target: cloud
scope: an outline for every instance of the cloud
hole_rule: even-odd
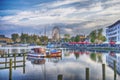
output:
[[[64,24],[62,28],[63,31],[66,31],[62,33],[64,33],[69,32],[67,33],[74,34],[74,32],[78,31],[79,32],[75,34],[77,34],[83,32],[86,34],[88,34],[91,30],[96,29],[100,27],[106,27],[109,25],[110,25],[119,19],[120,19],[120,8],[119,10],[120,4],[119,6],[120,0],[105,0],[107,1],[101,0],[67,0],[63,0],[59,1],[54,1],[45,3],[37,4],[33,6],[27,10],[6,10],[2,10],[2,13],[6,12],[11,13],[12,13],[12,15],[0,16],[0,23],[1,23],[0,27],[4,27],[6,25],[12,25],[14,26],[8,28],[18,27],[16,26],[28,27],[32,29],[33,28],[39,28],[43,27],[47,25],[50,27],[49,25],[56,26],[54,25]]]
[[[35,7],[50,8],[54,8],[61,7],[65,5],[68,5],[74,3],[88,1],[86,0],[60,0],[62,1],[57,0],[57,1],[45,3],[36,5]]]

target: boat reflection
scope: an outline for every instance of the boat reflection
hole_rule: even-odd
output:
[[[32,64],[34,64],[38,65],[36,64],[40,65],[45,64],[45,63],[48,59],[48,62],[58,63],[61,59],[62,61],[62,57],[55,57],[43,58],[35,58],[27,57],[27,60],[31,61]]]
[[[49,62],[58,63],[61,59],[62,61],[62,57],[61,56],[59,57],[52,57],[48,59]]]
[[[32,64],[45,64],[46,61],[45,58],[35,58],[27,57],[27,60],[31,61]]]
[[[45,64],[45,61],[47,60],[43,59],[35,59],[30,61],[32,62],[30,63],[35,64]]]

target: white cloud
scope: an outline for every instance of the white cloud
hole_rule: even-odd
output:
[[[94,11],[92,12],[98,11],[102,11],[103,10],[102,3],[100,2],[97,3],[90,6],[90,11]]]
[[[87,0],[63,0],[59,1],[60,0],[52,2],[40,4],[35,6],[36,7],[49,8],[53,8],[65,5],[74,3],[78,2],[89,1]]]
[[[87,22],[85,23],[87,24],[80,26],[73,26],[76,27],[81,28],[86,30],[92,28],[99,26],[107,27],[105,26],[108,25],[114,22],[119,19],[120,19],[120,8],[119,10],[120,5],[117,3],[120,3],[120,0],[109,0],[104,2],[100,2],[100,1],[94,3],[94,2],[90,4],[91,3],[86,3],[83,1],[90,1],[88,0],[60,0],[62,1],[57,1],[45,3],[40,4],[34,7],[34,11],[33,9],[28,11],[20,11],[14,15],[10,15],[2,17],[0,17],[0,20],[5,22],[6,23],[22,26],[27,27],[31,26],[32,27],[40,25],[51,24],[59,23],[68,24],[73,24],[77,23],[78,24]],[[81,6],[76,8],[74,5],[70,6],[72,3],[89,4],[89,6],[83,7],[81,4]],[[73,32],[69,29],[67,29],[65,30],[72,33]],[[64,7],[62,7],[62,5],[67,5]],[[69,6],[67,6],[68,4]],[[105,7],[106,6],[108,7]]]
[[[84,28],[88,29],[86,28],[92,28],[96,26],[97,24],[93,22],[89,23],[88,23],[84,25]]]
[[[64,30],[66,31],[64,32],[71,33],[73,30],[69,28],[65,28]]]

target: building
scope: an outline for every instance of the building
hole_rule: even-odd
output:
[[[11,38],[5,37],[5,35],[0,35],[0,43],[12,43],[13,42]]]
[[[118,52],[118,54],[111,52],[106,56],[106,61],[108,65],[112,68],[114,68],[114,61],[116,61],[116,69],[119,74],[120,74],[120,54]]]
[[[80,41],[85,41],[86,37],[85,35],[80,35]]]
[[[117,22],[111,25],[106,28],[106,37],[108,42],[112,41],[116,42],[120,42],[120,20],[117,21]]]

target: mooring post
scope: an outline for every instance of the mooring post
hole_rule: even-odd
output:
[[[25,74],[25,53],[23,53],[23,74]]]
[[[102,64],[102,80],[105,80],[105,64]]]
[[[60,74],[59,73],[58,78],[57,80],[63,80],[63,76],[64,75]]]
[[[116,80],[116,76],[117,78],[116,73],[116,61],[114,59],[114,80]]]
[[[14,53],[14,69],[16,69],[16,53]]]
[[[7,67],[7,54],[5,54],[5,67]]]
[[[9,80],[12,80],[12,59],[10,59],[9,64]]]
[[[86,68],[86,80],[89,80],[89,68]]]
[[[23,53],[23,66],[25,66],[25,53]]]
[[[25,74],[25,66],[23,66],[23,74]]]
[[[8,58],[10,56],[9,53],[9,48],[8,51]]]

